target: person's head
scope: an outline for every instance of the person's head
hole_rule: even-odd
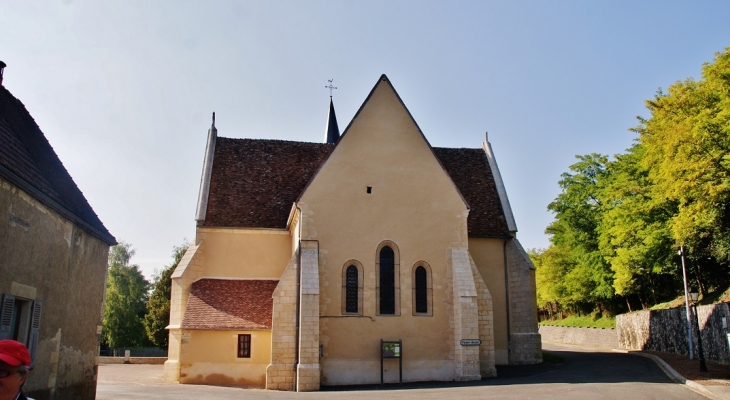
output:
[[[0,340],[0,399],[13,398],[19,392],[27,377],[30,368],[31,358],[26,346],[19,342],[12,340]]]

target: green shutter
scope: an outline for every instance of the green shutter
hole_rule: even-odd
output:
[[[2,299],[2,306],[0,309],[0,340],[5,339],[11,339],[11,334],[13,315],[14,309],[15,297],[7,294],[3,294]]]
[[[37,344],[39,336],[40,320],[41,320],[42,302],[35,299],[33,302],[32,313],[31,327],[30,336],[28,342],[28,349],[30,353],[31,357],[31,368],[34,366]]]

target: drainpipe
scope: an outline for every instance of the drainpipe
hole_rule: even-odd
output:
[[[294,367],[294,384],[293,391],[297,392],[298,378],[297,368],[299,361],[299,349],[300,325],[299,321],[300,307],[301,276],[302,270],[301,244],[302,224],[303,221],[301,208],[297,204],[296,208],[299,213],[299,234],[297,252],[298,252],[297,259],[298,266],[296,290],[295,327],[295,351],[293,369]]]
[[[504,238],[503,251],[504,274],[505,280],[505,287],[506,309],[507,326],[508,344],[508,364],[510,363],[512,346],[511,345],[511,328],[509,294],[509,278],[507,258],[507,244],[511,237]]]

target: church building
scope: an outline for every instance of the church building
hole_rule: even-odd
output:
[[[164,366],[167,378],[184,383],[257,387],[277,390],[314,391],[322,386],[426,381],[467,381],[496,376],[495,365],[541,363],[541,340],[538,332],[534,267],[516,237],[517,229],[492,149],[487,140],[480,148],[439,148],[431,146],[387,77],[382,75],[341,136],[331,101],[324,143],[218,137],[214,116],[208,136],[196,216],[196,238],[173,274],[168,359]]]

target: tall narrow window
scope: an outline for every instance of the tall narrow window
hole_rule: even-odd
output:
[[[380,307],[379,314],[395,314],[395,259],[393,250],[390,247],[386,246],[380,250],[380,296],[379,303]]]
[[[428,313],[428,304],[427,281],[427,273],[425,268],[421,266],[418,266],[415,272],[415,295],[416,313]]]
[[[251,358],[251,334],[238,334],[238,358]]]
[[[358,313],[358,270],[356,266],[350,265],[346,270],[346,295],[345,303],[346,301],[345,313]]]

